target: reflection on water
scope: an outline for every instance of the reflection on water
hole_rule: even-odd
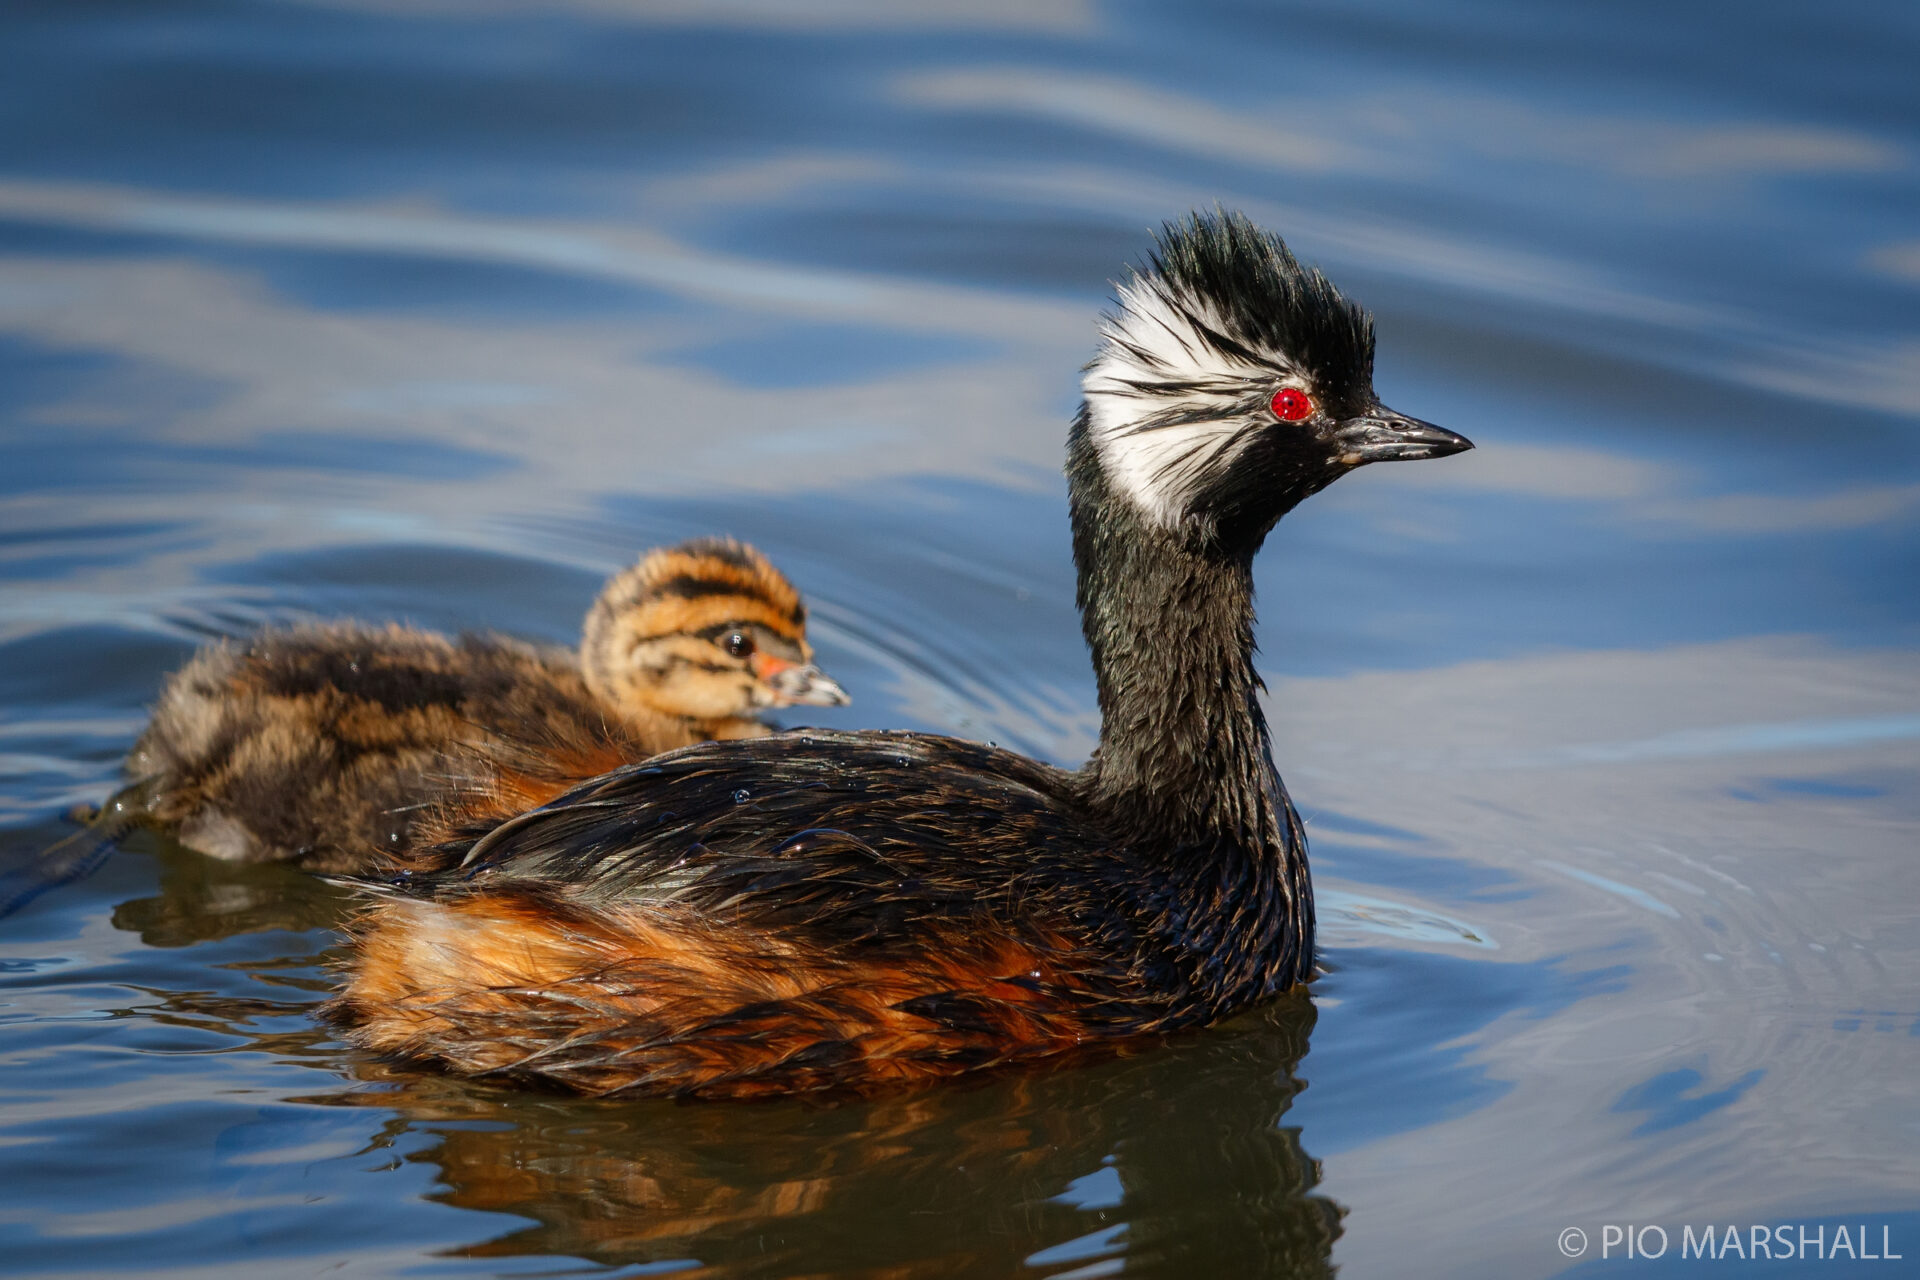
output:
[[[1079,1269],[1103,1262],[1158,1275],[1327,1276],[1340,1208],[1314,1191],[1320,1172],[1283,1118],[1301,1085],[1294,1073],[1314,1022],[1310,1004],[1295,999],[1242,1020],[1215,1036],[1188,1039],[1152,1058],[992,1079],[969,1087],[831,1104],[710,1107],[594,1102],[499,1092],[362,1065],[359,1076],[381,1087],[309,1096],[303,1102],[374,1108],[435,1142],[404,1158],[432,1166],[443,1204],[534,1220],[467,1248],[467,1256],[567,1255],[607,1264],[695,1259],[722,1275],[930,1275],[1097,1274]]]
[[[143,846],[152,849],[159,878],[158,893],[116,903],[110,917],[115,928],[137,934],[145,945],[156,947],[188,947],[195,943],[247,933],[277,930],[296,931],[339,928],[352,912],[351,896],[280,865],[236,865],[203,856],[164,837],[141,832],[122,842],[129,853]]]
[[[149,835],[0,923],[0,1272],[556,1274],[588,1266],[742,1274],[1397,1274],[1552,1275],[1565,1225],[1860,1218],[1920,1204],[1920,936],[1920,675],[1920,446],[1915,23],[1899,5],[1695,11],[1678,5],[969,3],[332,0],[220,4],[11,6],[0,30],[0,876],[66,833],[65,809],[105,798],[163,674],[209,637],[346,613],[569,642],[600,578],[648,545],[726,531],[766,547],[809,596],[821,659],[858,697],[809,721],[955,731],[1072,764],[1097,734],[1056,471],[1107,280],[1161,218],[1221,200],[1277,227],[1377,311],[1385,399],[1470,434],[1482,447],[1445,467],[1362,472],[1289,516],[1256,569],[1277,757],[1310,823],[1326,933],[1312,1007],[1296,1002],[1120,1059],[896,1098],[736,1109],[579,1102],[401,1074],[348,1053],[311,1020],[349,902],[300,875],[216,865]]]

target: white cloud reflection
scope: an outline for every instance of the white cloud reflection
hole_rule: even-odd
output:
[[[1696,184],[1703,178],[1873,172],[1904,167],[1904,148],[1859,132],[1799,125],[1740,121],[1699,123],[1624,114],[1554,112],[1537,103],[1448,92],[1339,93],[1330,103],[1324,95],[1269,96],[1236,108],[1129,79],[1045,67],[983,66],[914,73],[895,81],[899,101],[954,110],[1022,113],[1192,154],[1282,170],[1378,172],[1433,169],[1463,154],[1607,171],[1618,176]]]
[[[1045,312],[1047,307],[953,287],[800,267],[703,251],[632,223],[616,227],[470,217],[431,209],[259,202],[220,197],[194,198],[135,190],[67,184],[0,182],[0,216],[131,233],[171,235],[193,240],[339,251],[408,254],[521,266],[667,290],[683,296],[810,316],[849,316],[911,327],[956,331],[998,327],[1017,319],[1013,312]]]
[[[1641,525],[1692,529],[1720,535],[1768,534],[1850,530],[1910,522],[1920,511],[1920,484],[1900,485],[1862,485],[1816,494],[1741,493],[1679,497],[1636,505],[1629,514]]]
[[[541,0],[537,4],[528,0],[297,0],[312,6],[370,11],[402,17],[468,20],[567,11],[596,20],[631,24],[782,29],[989,29],[1076,32],[1091,26],[1093,12],[1090,0],[920,0],[902,4],[889,0]]]
[[[1291,104],[1274,104],[1269,109],[1236,111],[1129,79],[1047,69],[983,68],[913,74],[896,81],[893,94],[901,101],[917,106],[1034,115],[1192,154],[1292,171],[1381,170],[1388,158],[1326,133],[1301,130],[1290,125]]]
[[[1869,264],[1890,275],[1905,280],[1920,281],[1920,241],[1910,241],[1883,246],[1868,255]]]

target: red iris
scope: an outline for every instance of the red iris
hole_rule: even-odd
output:
[[[1314,413],[1314,402],[1304,391],[1291,387],[1284,387],[1275,393],[1270,402],[1271,410],[1278,419],[1285,421],[1300,421]]]

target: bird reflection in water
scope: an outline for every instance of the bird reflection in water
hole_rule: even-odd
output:
[[[123,837],[121,848],[128,853],[151,855],[159,881],[157,894],[122,901],[113,908],[112,923],[120,930],[138,934],[146,944],[159,947],[180,947],[244,934],[278,930],[338,929],[356,909],[350,894],[284,864],[233,863],[203,855],[156,831],[136,830]]]
[[[743,1106],[581,1099],[492,1088],[363,1059],[348,1060],[360,1087],[302,1101],[391,1110],[383,1141],[411,1132],[435,1135],[436,1143],[404,1159],[437,1166],[443,1204],[534,1220],[459,1253],[471,1257],[570,1256],[609,1266],[695,1260],[713,1274],[802,1276],[1211,1275],[1326,1277],[1344,1209],[1315,1191],[1320,1169],[1281,1120],[1303,1083],[1296,1072],[1316,1016],[1309,1000],[1296,994],[1218,1029],[1088,1065],[1003,1073],[966,1086],[822,1102],[782,1101]]]

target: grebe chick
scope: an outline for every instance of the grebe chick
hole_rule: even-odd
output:
[[[373,886],[374,903],[356,925],[346,983],[327,1011],[357,1045],[474,1075],[559,1085],[585,1092],[737,1097],[928,1079],[1211,1022],[1309,979],[1313,963],[1313,911],[1304,832],[1272,763],[1253,662],[1252,559],[1275,522],[1301,500],[1367,462],[1438,457],[1472,447],[1464,437],[1384,408],[1373,391],[1370,317],[1243,216],[1219,213],[1165,227],[1150,261],[1121,286],[1068,437],[1067,470],[1080,611],[1098,682],[1102,737],[1087,765],[1071,773],[996,748],[923,733],[805,732],[691,746],[599,778],[440,857],[449,867]]]
[[[508,816],[599,772],[698,741],[769,734],[752,713],[769,707],[844,704],[846,695],[813,664],[800,595],[757,550],[729,539],[705,539],[653,552],[608,582],[586,618],[579,654],[484,633],[450,637],[406,627],[337,623],[267,630],[244,644],[210,645],[167,681],[149,727],[128,758],[147,820],[176,829],[181,842],[218,857],[241,861],[290,861],[314,871],[371,870],[410,851],[423,819],[447,806]],[[477,765],[497,754],[511,774],[485,769],[486,788],[472,790]]]

